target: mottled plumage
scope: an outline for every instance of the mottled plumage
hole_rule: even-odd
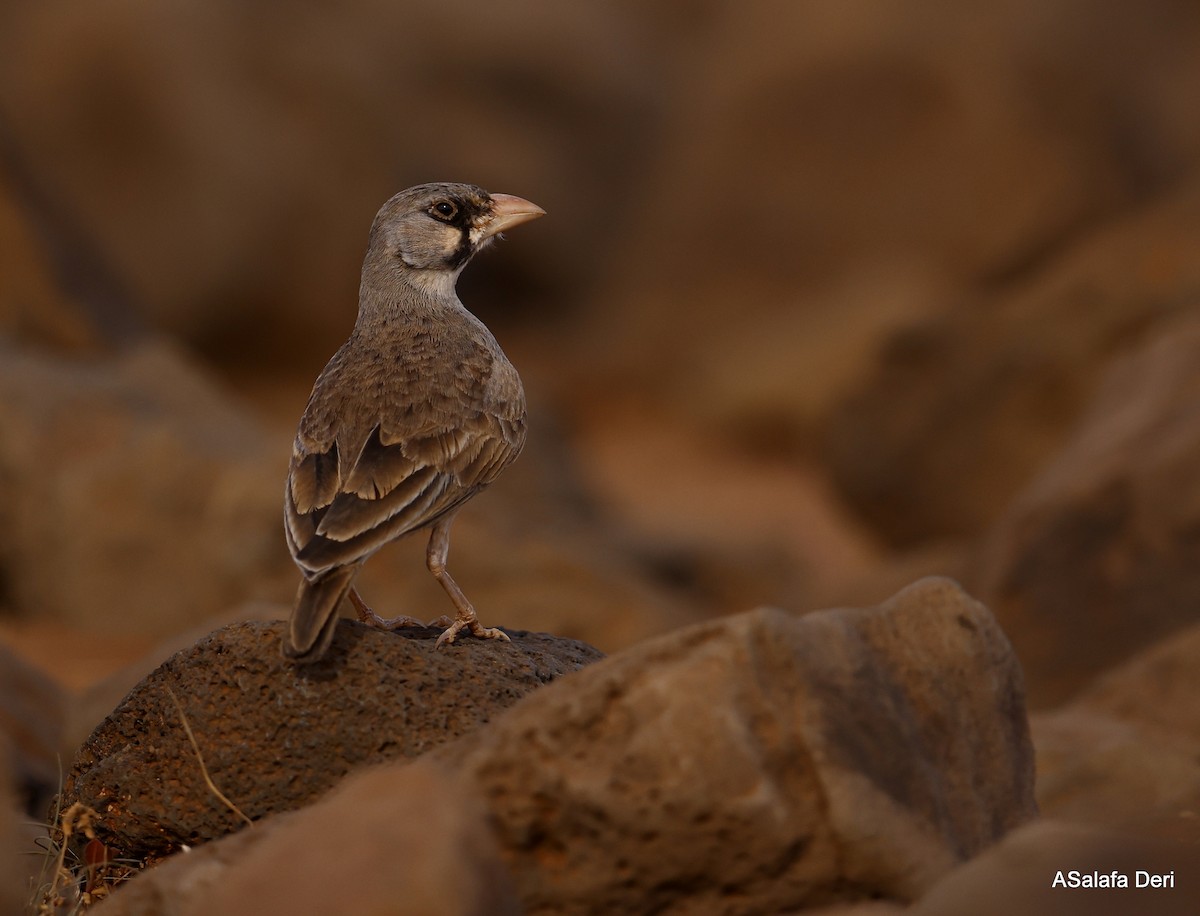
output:
[[[463,628],[483,637],[505,638],[502,632],[481,627],[469,602],[445,570],[450,521],[459,507],[498,475],[519,454],[525,439],[525,399],[519,376],[487,328],[460,303],[453,287],[469,259],[504,229],[544,214],[530,202],[461,184],[429,184],[407,189],[386,202],[374,221],[363,268],[358,317],[354,330],[318,377],[296,434],[285,496],[285,532],[292,555],[304,576],[283,650],[298,662],[320,659],[331,641],[341,597],[349,594],[363,620],[385,626],[412,623],[407,617],[385,622],[364,606],[351,586],[360,565],[384,544],[413,531],[432,527],[428,565],[456,605],[456,618],[437,643],[451,642]]]

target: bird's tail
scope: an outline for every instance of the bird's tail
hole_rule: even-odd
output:
[[[338,622],[338,605],[348,590],[358,570],[358,566],[337,567],[315,579],[302,581],[283,645],[283,655],[299,664],[313,663],[322,658],[328,649]]]

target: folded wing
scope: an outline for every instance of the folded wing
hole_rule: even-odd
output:
[[[336,437],[321,451],[308,451],[303,434],[297,437],[289,473],[285,513],[288,544],[296,561],[310,577],[333,568],[359,563],[388,542],[437,521],[495,478],[518,455],[525,438],[524,405],[516,405],[507,418],[483,411],[454,427],[407,432],[389,428],[381,421],[371,428],[350,461]]]

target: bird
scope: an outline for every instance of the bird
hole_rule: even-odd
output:
[[[326,654],[336,629],[342,598],[348,598],[362,621],[375,627],[444,626],[434,649],[450,644],[465,630],[476,637],[509,640],[503,630],[481,626],[473,606],[447,570],[451,525],[458,511],[518,457],[526,438],[526,403],[521,378],[487,327],[460,302],[456,281],[470,260],[508,229],[545,215],[544,209],[522,198],[462,183],[440,182],[408,187],[385,202],[372,222],[362,269],[357,316],[352,332],[318,376],[297,429],[287,475],[284,512],[286,543],[302,577],[283,643],[283,655],[299,664],[316,662]],[[406,615],[384,620],[365,603],[353,585],[358,571],[377,550],[400,537],[428,529],[426,566],[454,604],[455,615],[424,624]]]

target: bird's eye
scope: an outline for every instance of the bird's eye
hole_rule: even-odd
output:
[[[430,207],[430,213],[436,218],[443,221],[450,221],[457,215],[458,209],[454,203],[448,200],[439,200]]]

